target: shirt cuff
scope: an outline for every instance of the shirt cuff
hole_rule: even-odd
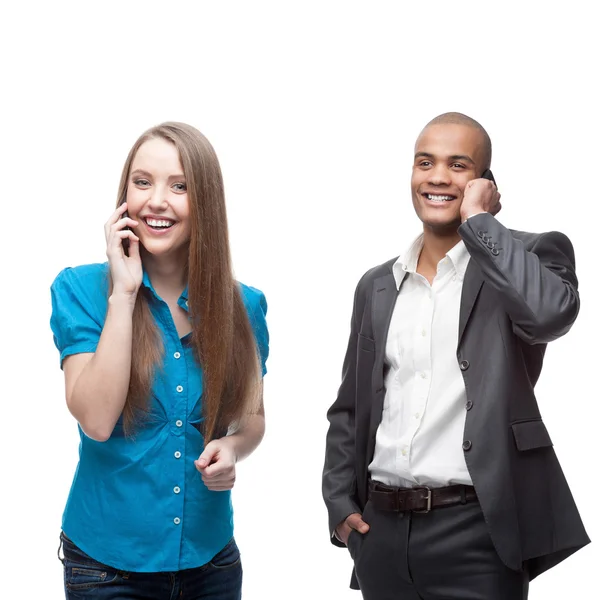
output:
[[[486,211],[480,211],[482,212],[474,213],[472,214],[467,216],[464,220],[463,223],[467,221],[469,219],[475,216],[482,214],[486,214],[488,212]]]

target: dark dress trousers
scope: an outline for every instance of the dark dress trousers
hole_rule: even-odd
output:
[[[526,568],[531,580],[590,542],[556,456],[533,390],[540,374],[547,343],[567,333],[578,315],[579,303],[573,246],[566,236],[558,232],[536,234],[509,230],[489,213],[473,216],[458,228],[471,257],[463,284],[456,355],[463,376],[467,395],[463,452],[493,544],[502,562],[513,571]],[[368,271],[359,282],[355,294],[350,337],[337,399],[328,412],[329,423],[323,479],[323,493],[329,516],[329,533],[352,512],[362,513],[368,498],[368,467],[373,457],[376,433],[381,420],[384,397],[384,358],[387,333],[398,292],[392,270],[395,258]],[[333,535],[330,540],[339,547],[342,543]],[[352,588],[359,586],[353,572]]]

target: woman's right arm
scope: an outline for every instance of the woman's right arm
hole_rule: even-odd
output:
[[[95,353],[84,353],[69,355],[63,362],[67,406],[87,436],[97,441],[106,441],[110,436],[123,410],[129,387],[132,351],[132,315],[143,274],[139,250],[139,240],[132,231],[124,228],[137,226],[138,222],[128,218],[121,218],[127,207],[124,203],[113,214],[105,226],[107,253],[114,288],[108,300],[108,312]],[[122,241],[126,238],[130,240],[128,257],[123,251]]]

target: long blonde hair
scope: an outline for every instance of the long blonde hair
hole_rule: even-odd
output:
[[[260,402],[260,370],[256,343],[238,283],[234,279],[231,262],[223,180],[219,162],[213,147],[202,133],[185,123],[166,122],[144,132],[131,149],[124,165],[118,191],[118,205],[126,198],[131,165],[140,146],[149,139],[162,138],[174,144],[179,154],[186,182],[190,210],[191,232],[187,269],[188,277],[188,308],[192,325],[192,345],[203,372],[203,433],[206,441],[222,435],[231,425],[240,421],[246,414],[258,411]],[[139,417],[147,412],[156,368],[162,363],[163,348],[161,338],[149,305],[147,290],[142,286],[136,300],[133,316],[132,366],[128,394],[123,413],[123,425],[126,433],[132,433]]]

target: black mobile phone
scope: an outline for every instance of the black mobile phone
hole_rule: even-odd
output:
[[[129,252],[130,240],[127,238],[123,238],[122,243],[123,248],[125,256],[129,256]],[[122,216],[121,218],[128,218],[128,211],[125,211]],[[124,196],[121,200],[119,205],[122,205],[126,200],[126,196]],[[131,230],[131,228],[127,226],[123,229],[127,230]]]
[[[497,185],[491,170],[490,169],[486,169],[483,173],[481,177],[487,179],[491,181],[497,186]]]

